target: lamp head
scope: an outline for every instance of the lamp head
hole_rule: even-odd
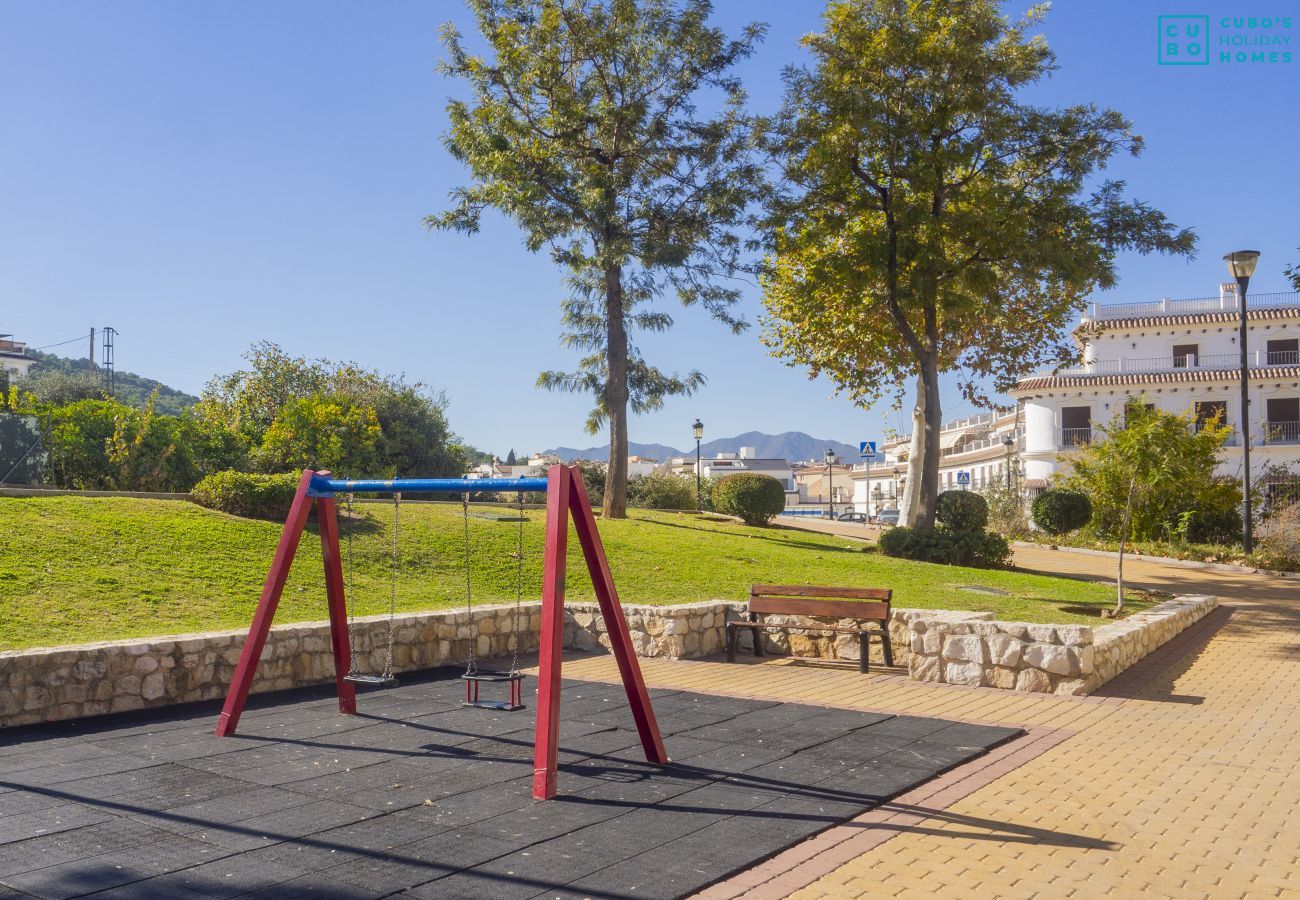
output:
[[[1260,252],[1255,250],[1237,250],[1223,256],[1230,275],[1236,279],[1249,279],[1254,273]]]
[[[1002,439],[1002,443],[1009,448],[1013,445],[1015,441],[1013,436],[1009,435],[1003,435]]]
[[[825,453],[824,460],[827,465],[832,465],[836,462],[837,458],[836,454],[833,449],[828,448]]]
[[[701,421],[697,418],[693,424],[693,435],[696,440],[702,439],[704,426]]]

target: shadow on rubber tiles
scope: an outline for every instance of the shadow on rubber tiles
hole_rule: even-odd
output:
[[[543,804],[531,800],[533,715],[461,708],[461,681],[439,670],[405,677],[397,689],[359,694],[359,716],[341,716],[327,688],[255,696],[236,736],[212,738],[216,703],[8,730],[0,754],[0,896],[365,898],[370,897],[675,897],[688,895],[899,794],[1020,734],[1013,729],[659,690],[651,691],[672,764],[647,764],[620,685],[565,682],[561,707],[560,798]]]

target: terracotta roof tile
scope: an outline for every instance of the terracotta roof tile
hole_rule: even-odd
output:
[[[1076,328],[1076,332],[1097,332],[1107,330],[1149,328],[1190,324],[1225,323],[1235,323],[1239,321],[1239,314],[1235,311],[1214,312],[1117,319],[1086,319]],[[1282,307],[1278,308],[1247,309],[1247,321],[1278,320],[1300,316],[1300,307]]]
[[[1091,387],[1148,384],[1187,383],[1234,380],[1239,377],[1239,369],[1180,369],[1171,371],[1141,373],[1134,372],[1099,375],[1062,375],[1032,376],[1021,380],[1012,388],[1012,392],[1019,392],[1066,387]],[[1300,379],[1300,366],[1253,367],[1250,376],[1253,381]]]

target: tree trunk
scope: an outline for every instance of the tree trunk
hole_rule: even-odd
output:
[[[1136,472],[1131,479],[1127,494],[1126,505],[1121,531],[1117,564],[1117,599],[1116,606],[1113,612],[1116,616],[1122,611],[1124,602],[1123,566],[1125,546],[1130,525],[1134,491],[1137,480]]]
[[[625,518],[627,503],[628,423],[628,348],[624,317],[624,301],[620,266],[612,265],[605,269],[607,337],[607,375],[605,399],[609,420],[610,445],[602,512],[604,518]]]
[[[939,434],[942,428],[942,417],[937,362],[932,358],[921,363],[916,385],[917,398],[913,416],[913,437],[908,462],[908,481],[905,491],[905,505],[902,511],[906,524],[923,527],[934,527],[937,503],[940,450]]]
[[[916,522],[920,493],[918,489],[923,477],[923,464],[925,440],[925,426],[924,393],[917,377],[916,400],[912,414],[912,429],[908,455],[907,478],[899,504],[899,524],[911,527]]]

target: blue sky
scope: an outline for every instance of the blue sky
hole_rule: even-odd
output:
[[[491,216],[476,237],[426,233],[420,223],[466,175],[440,146],[445,98],[457,88],[436,75],[438,25],[447,19],[470,25],[459,2],[312,3],[0,2],[0,329],[41,347],[108,324],[118,329],[117,365],[197,393],[211,374],[233,370],[251,341],[270,338],[294,353],[353,360],[445,389],[453,427],[474,444],[499,452],[598,443],[582,431],[589,398],[540,392],[532,386],[539,370],[571,367],[573,354],[559,346],[560,275],[545,255],[529,255],[512,224]],[[1252,291],[1284,290],[1283,267],[1298,260],[1300,63],[1157,66],[1157,12],[1210,15],[1212,43],[1222,17],[1268,14],[1245,0],[1165,6],[1108,0],[1058,2],[1044,28],[1061,67],[1030,99],[1052,105],[1092,101],[1122,110],[1148,139],[1143,158],[1119,160],[1110,173],[1202,238],[1198,260],[1124,256],[1109,302],[1213,294],[1224,275],[1220,254],[1243,246],[1264,251]],[[879,437],[885,422],[899,422],[886,404],[864,411],[765,354],[755,328],[737,338],[695,312],[676,309],[677,328],[640,342],[650,359],[668,369],[700,368],[710,379],[707,388],[632,423],[632,440],[687,446],[693,418],[702,417],[710,439],[750,430],[797,430],[848,441]],[[770,23],[768,41],[742,71],[755,109],[770,112],[780,100],[780,67],[799,58],[797,39],[818,26],[819,3],[718,0],[717,20],[733,32],[750,19]],[[944,414],[951,419],[974,411],[949,389]],[[753,321],[761,310],[756,290],[747,293],[743,311]],[[1293,27],[1243,33],[1296,37]]]

